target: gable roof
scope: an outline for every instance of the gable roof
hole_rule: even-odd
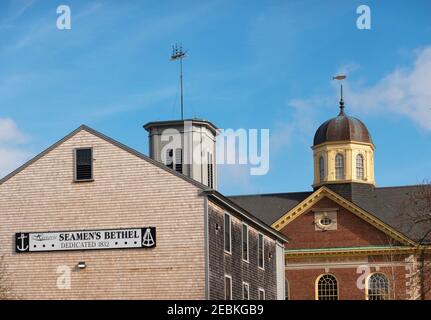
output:
[[[84,130],[118,147],[123,150],[144,160],[186,181],[190,183],[203,190],[209,189],[206,185],[202,184],[197,181],[175,171],[169,168],[163,164],[143,154],[138,151],[123,144],[85,125],[82,125],[49,147],[15,170],[0,180],[0,185],[1,185],[47,154],[63,143],[68,140],[81,131]]]
[[[429,223],[415,223],[411,217],[415,215],[416,205],[412,199],[413,194],[417,191],[418,185],[411,185],[409,186],[399,186],[375,188],[371,186],[361,188],[362,191],[352,192],[351,201],[368,212],[371,213],[392,227],[398,230],[413,240],[418,241],[423,237],[430,227]],[[431,233],[424,239],[424,243],[431,243]]]
[[[269,195],[267,202],[268,210],[265,208],[265,204],[258,205],[252,201],[259,201],[259,199],[265,199],[264,194],[259,197],[253,195],[250,199],[246,196],[242,197],[236,196],[232,200],[242,204],[243,206],[247,206],[251,209],[253,204],[262,211],[250,211],[255,215],[259,214],[259,218],[263,220],[267,211],[271,212],[266,219],[266,221],[271,221],[272,226],[277,230],[281,230],[286,225],[305,212],[316,202],[325,196],[336,202],[361,218],[370,223],[393,238],[405,244],[414,245],[413,239],[407,236],[397,228],[388,223],[372,212],[369,212],[353,202],[348,200],[339,194],[323,186],[314,192],[306,193],[281,194],[282,200],[274,198],[274,195]],[[281,207],[276,215],[275,211],[277,210],[277,201],[284,204],[289,209],[284,211]],[[269,202],[276,199],[275,204],[271,206]],[[247,203],[248,200],[252,200]]]
[[[238,206],[222,194],[195,180],[174,170],[169,168],[165,165],[143,154],[138,151],[123,144],[114,139],[107,136],[85,125],[82,125],[46,149],[0,180],[0,186],[13,177],[63,143],[68,140],[81,131],[84,130],[120,148],[125,151],[142,159],[198,187],[204,195],[209,196],[216,200],[225,207],[233,209],[247,220],[259,226],[267,232],[283,242],[287,242],[287,238],[282,234],[270,227],[272,225],[261,220],[248,211]]]

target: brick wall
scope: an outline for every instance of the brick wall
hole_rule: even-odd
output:
[[[228,254],[224,252],[224,210],[211,202],[209,208],[209,255],[209,271],[210,299],[224,299],[225,295],[224,286],[224,278],[226,273],[232,277],[232,298],[238,300],[242,299],[242,281],[249,282],[250,299],[258,299],[258,289],[262,287],[265,291],[266,299],[269,300],[276,299],[276,274],[275,241],[265,236],[265,270],[258,269],[258,232],[249,225],[249,262],[244,262],[241,255],[242,241],[242,224],[240,220],[232,215],[232,254]],[[216,224],[221,228],[216,232]],[[268,259],[271,253],[273,259]]]
[[[289,237],[290,241],[285,248],[314,248],[337,247],[364,246],[383,245],[387,245],[391,242],[392,246],[397,244],[390,240],[387,235],[369,223],[358,217],[333,201],[327,198],[323,198],[307,211],[284,227],[281,232]],[[319,231],[315,231],[314,215],[313,209],[324,209],[323,208],[338,209],[337,216],[337,230]]]
[[[198,195],[200,190],[195,186],[172,174],[86,131],[82,130],[0,186],[0,253],[5,256],[5,263],[9,271],[12,288],[11,296],[26,299],[95,299],[128,298],[147,299],[203,299],[205,295],[204,222],[204,198]],[[153,249],[141,249],[55,252],[16,254],[14,248],[14,233],[22,232],[57,231],[132,227],[155,226],[157,230],[157,246]],[[93,147],[94,157],[94,183],[73,183],[73,149],[78,147]],[[58,290],[57,284],[59,266],[71,267],[71,290]],[[88,268],[78,271],[75,267],[79,261],[85,261]]]
[[[337,278],[339,286],[339,298],[343,300],[365,300],[365,288],[358,288],[357,282],[362,273],[358,273],[358,266],[370,266],[370,272],[380,271],[386,274],[391,286],[390,295],[391,299],[405,299],[409,297],[406,276],[408,272],[405,261],[406,256],[362,256],[333,258],[329,255],[325,258],[287,259],[286,276],[290,286],[289,290],[291,299],[311,300],[315,299],[315,281],[321,275],[329,272]],[[307,211],[284,227],[281,232],[288,236],[291,241],[286,245],[286,249],[317,249],[341,247],[382,246],[399,245],[378,229],[328,198],[323,198]],[[313,210],[337,209],[337,229],[324,231],[316,230]]]
[[[316,299],[315,290],[316,280],[321,274],[329,273],[333,275],[337,278],[339,291],[339,300],[365,300],[365,278],[363,269],[358,270],[357,267],[360,265],[354,267],[350,266],[330,266],[329,263],[325,266],[317,267],[303,266],[297,270],[286,270],[286,278],[289,283],[290,300],[312,300]],[[406,283],[406,277],[407,271],[401,260],[400,262],[394,262],[392,266],[384,266],[376,268],[376,266],[371,266],[369,270],[371,273],[376,272],[380,272],[384,273],[389,281],[390,291],[390,299],[405,299],[409,298]]]

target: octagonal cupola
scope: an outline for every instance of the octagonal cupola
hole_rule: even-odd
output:
[[[370,134],[366,126],[361,120],[346,115],[343,97],[341,95],[340,104],[340,110],[337,116],[326,121],[318,128],[315,134],[312,148],[314,160],[314,178],[313,187],[318,187],[325,184],[348,183],[355,182],[375,185],[374,170],[374,145]]]

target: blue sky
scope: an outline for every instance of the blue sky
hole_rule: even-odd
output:
[[[347,113],[361,119],[368,126],[376,146],[376,179],[379,186],[413,184],[431,177],[431,2],[427,0],[403,1],[290,0],[278,1],[60,1],[15,0],[0,2],[0,175],[4,175],[84,123],[140,151],[147,153],[147,135],[141,125],[149,121],[179,118],[179,94],[178,65],[169,61],[172,43],[181,42],[189,53],[184,63],[185,116],[208,119],[221,128],[270,128],[270,171],[265,176],[250,176],[246,166],[220,167],[218,180],[220,191],[229,194],[282,192],[310,190],[312,181],[312,155],[310,147],[315,130],[323,122],[338,113],[338,87],[330,78],[343,71],[348,74],[345,97]],[[56,28],[57,8],[61,4],[69,5],[72,12],[72,29],[60,31]],[[371,30],[359,30],[356,26],[356,8],[362,4],[370,5],[372,19]]]

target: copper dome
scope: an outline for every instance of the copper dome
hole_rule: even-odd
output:
[[[346,116],[344,112],[344,102],[340,106],[340,112],[338,116],[327,121],[322,124],[317,130],[314,137],[314,146],[327,142],[344,141],[353,141],[367,143],[372,143],[372,139],[370,134],[363,122],[356,118],[352,117]]]

